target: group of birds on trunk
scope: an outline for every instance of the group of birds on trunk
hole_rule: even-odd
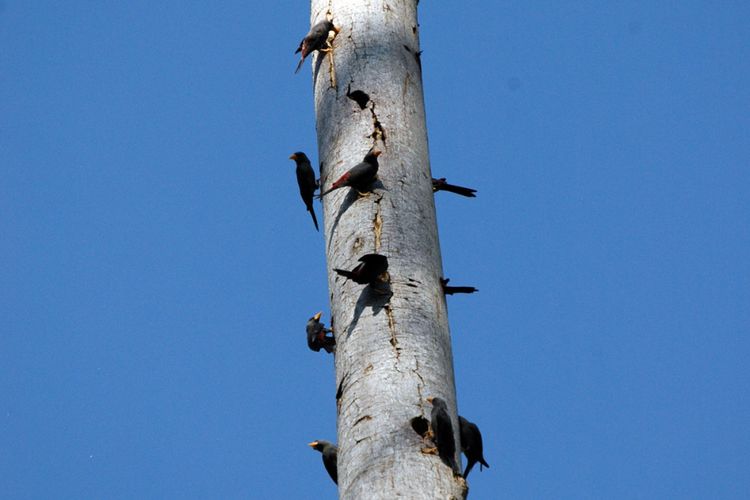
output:
[[[295,152],[288,158],[295,161],[297,182],[302,200],[312,219],[315,229],[320,231],[314,208],[314,198],[320,199],[337,189],[349,187],[361,194],[371,191],[377,176],[379,167],[378,158],[383,152],[372,147],[360,163],[351,168],[325,190],[316,178],[311,162],[304,152]],[[426,453],[436,453],[458,475],[462,474],[456,462],[456,442],[452,423],[446,402],[438,397],[430,397],[426,400],[432,404],[431,420],[424,424],[424,431],[415,430],[425,437],[430,437],[435,447],[421,450]],[[388,258],[383,255],[374,253],[361,256],[358,260],[359,264],[350,270],[334,269],[337,274],[358,284],[369,285],[376,289],[388,280]],[[468,462],[462,475],[465,479],[476,463],[483,467],[489,467],[483,456],[482,437],[477,425],[458,415],[460,447]],[[295,52],[301,54],[295,73],[299,71],[307,57],[315,51],[327,53],[333,49],[328,40],[330,33],[338,34],[341,30],[327,19],[314,24]],[[333,328],[327,328],[321,321],[322,312],[318,312],[308,320],[306,327],[308,348],[317,353],[322,349],[329,353],[335,352],[336,343]],[[324,466],[334,483],[338,484],[337,463],[338,446],[328,441],[316,440],[308,445],[321,453]],[[449,184],[445,178],[431,178],[433,192],[445,191],[468,197],[475,197],[476,189]],[[448,286],[449,279],[441,278],[440,283],[445,295],[477,292],[477,288],[464,286]],[[322,191],[316,196],[318,188]]]

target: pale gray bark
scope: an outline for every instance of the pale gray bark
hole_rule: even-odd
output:
[[[341,29],[334,42],[332,55],[318,54],[312,58],[316,119],[322,186],[326,188],[347,170],[359,162],[373,145],[381,149],[379,176],[381,183],[374,193],[360,198],[350,188],[338,189],[324,198],[324,221],[331,306],[337,343],[335,359],[339,401],[338,426],[338,478],[340,499],[408,498],[445,499],[466,497],[465,482],[436,456],[421,453],[428,444],[411,428],[410,419],[421,414],[429,419],[431,407],[425,398],[436,395],[447,401],[458,436],[453,365],[446,306],[439,280],[442,270],[430,173],[421,76],[416,0],[312,0],[312,23],[332,14],[334,24]],[[333,268],[352,269],[361,255],[376,252],[389,258],[392,296],[383,296],[334,274]],[[368,93],[370,101],[364,110],[346,96],[348,88]]]

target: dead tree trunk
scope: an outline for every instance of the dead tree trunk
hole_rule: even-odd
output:
[[[325,190],[374,146],[383,151],[375,192],[359,197],[354,189],[342,188],[324,197],[324,219],[331,308],[337,342],[336,371],[338,414],[338,479],[340,498],[349,499],[405,497],[410,499],[465,498],[466,483],[436,456],[420,452],[428,444],[410,427],[411,418],[422,415],[428,418],[432,407],[425,398],[438,395],[448,403],[456,435],[458,428],[451,346],[445,301],[439,281],[442,271],[430,171],[421,75],[417,0],[312,0],[311,21],[315,23],[330,15],[341,32],[334,38],[332,55],[318,54],[312,61],[317,132],[322,185]],[[334,274],[333,268],[352,269],[361,255],[375,252],[388,256],[392,295],[384,295]]]

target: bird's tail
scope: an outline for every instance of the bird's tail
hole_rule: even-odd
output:
[[[354,279],[354,273],[350,271],[339,269],[333,269],[336,273],[349,279]]]
[[[483,459],[485,458],[480,458],[479,462],[480,464],[480,472],[482,469],[482,467],[490,468],[489,464]]]
[[[308,210],[310,213],[315,226],[316,230],[319,231],[319,228],[317,220],[316,215],[312,206],[312,204],[309,208],[308,206]]]
[[[469,188],[450,184],[446,184],[440,185],[442,186],[438,189],[447,191],[467,197],[475,197],[476,190]]]
[[[320,199],[334,190],[338,188],[335,183],[334,184],[332,187],[316,196],[318,197],[316,198]]]
[[[475,287],[461,286],[444,286],[444,293],[447,295],[452,295],[458,293],[469,294],[474,293],[479,291]]]
[[[298,73],[302,66],[304,62],[304,57],[302,57],[299,62],[296,68],[295,73],[296,74]]]
[[[343,175],[336,181],[335,181],[327,191],[323,192],[319,195],[319,199],[336,189],[346,186],[347,182],[350,178],[350,172],[348,172]]]

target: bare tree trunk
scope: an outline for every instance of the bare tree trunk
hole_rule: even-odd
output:
[[[457,439],[458,428],[451,346],[445,301],[439,281],[442,271],[429,164],[419,53],[417,0],[311,0],[313,24],[332,14],[334,25],[341,29],[334,42],[332,55],[319,54],[312,60],[318,145],[323,189],[329,187],[340,175],[360,161],[371,147],[381,148],[379,179],[375,192],[362,197],[346,187],[324,197],[325,234],[332,315],[337,342],[335,361],[338,405],[338,479],[340,499],[392,499],[398,496],[411,499],[464,498],[467,486],[435,455],[422,454],[421,449],[428,445],[411,427],[411,418],[422,415],[429,419],[431,407],[425,398],[438,395],[448,403]],[[378,252],[389,257],[392,295],[383,295],[334,274],[333,268],[352,269],[361,255]]]

